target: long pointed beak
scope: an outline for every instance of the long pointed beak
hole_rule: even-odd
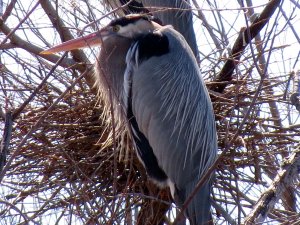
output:
[[[48,49],[41,52],[39,53],[42,54],[50,54],[59,52],[63,51],[67,51],[77,49],[89,47],[97,46],[101,45],[106,38],[111,34],[108,30],[104,29],[101,30],[82,37],[71,40],[65,42]]]

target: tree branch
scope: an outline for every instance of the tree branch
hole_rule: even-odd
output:
[[[9,16],[14,8],[17,1],[18,0],[12,0],[7,6],[5,11],[2,16],[3,21],[6,21]]]
[[[228,60],[227,60],[222,69],[218,75],[215,81],[220,82],[227,81],[231,81],[233,73],[235,69],[238,64],[243,52],[252,39],[259,33],[268,22],[270,18],[273,14],[281,2],[281,0],[270,0],[262,12],[253,22],[248,28],[242,28],[236,41],[235,42]],[[212,88],[212,90],[218,92],[223,92],[227,85],[227,83],[221,83]]]
[[[60,36],[62,41],[64,42],[69,40],[74,39],[74,37],[69,30],[65,25],[58,15],[58,13],[48,0],[41,0],[40,3],[45,12]],[[89,63],[89,59],[86,56],[82,50],[72,50],[71,52],[75,61],[78,62],[84,62]],[[85,77],[87,83],[91,89],[94,85],[94,79],[92,75],[92,72]],[[85,67],[80,69],[81,73],[85,71],[86,69]]]
[[[40,52],[44,50],[44,49],[25,41],[17,35],[15,33],[11,32],[11,29],[7,26],[5,24],[1,17],[0,20],[0,30],[6,35],[10,34],[9,40],[10,38],[11,42],[11,43],[18,47],[23,49],[35,55],[39,55]],[[81,71],[86,67],[82,64],[79,64],[75,61],[71,59],[64,59],[61,63],[60,65],[66,68],[73,66],[75,67],[72,67]],[[52,63],[56,63],[60,58],[59,56],[53,55],[40,55],[44,58],[52,62]]]

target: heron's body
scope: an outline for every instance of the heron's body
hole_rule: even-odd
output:
[[[110,88],[117,100],[125,111],[122,119],[127,119],[136,145],[137,153],[150,177],[158,184],[170,186],[172,194],[176,202],[182,205],[192,191],[203,174],[214,161],[216,156],[216,134],[213,111],[209,96],[192,51],[182,36],[169,25],[156,28],[149,32],[140,34],[132,38],[117,36],[116,46],[104,41],[97,66],[98,72],[96,77],[103,86],[104,79],[113,84]],[[210,184],[206,183],[197,195],[202,196],[191,203],[191,208],[195,209],[194,213],[205,220],[210,218],[209,212],[210,206],[209,200]],[[118,55],[120,62],[113,61],[114,55]],[[201,209],[198,213],[195,208]],[[200,211],[204,212],[202,216]]]
[[[103,39],[102,47],[96,67],[97,71],[96,78],[98,84],[109,100],[113,100],[114,106],[121,115],[120,118],[124,123],[126,120],[134,141],[138,155],[150,178],[160,185],[169,187],[176,203],[181,206],[191,194],[200,178],[215,161],[217,146],[214,116],[211,102],[193,53],[181,34],[176,31],[170,26],[161,26],[151,20],[147,17],[135,15],[119,19],[110,23],[107,27],[117,28],[116,34]],[[209,179],[194,197],[186,211],[192,225],[207,224],[211,220],[210,209],[210,195],[211,183]]]

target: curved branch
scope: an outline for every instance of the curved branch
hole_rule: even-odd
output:
[[[40,52],[44,50],[44,49],[25,41],[13,32],[12,31],[9,27],[5,25],[4,21],[0,17],[0,31],[1,31],[6,35],[10,34],[9,38],[12,44],[29,52],[35,55],[39,55]],[[71,59],[64,59],[61,63],[60,65],[66,68],[73,66],[75,67],[73,68],[80,70],[84,70],[85,66],[81,64],[79,64],[73,60]],[[40,55],[44,58],[52,62],[52,63],[56,63],[60,58],[59,56],[53,55]]]
[[[60,19],[56,10],[55,9],[48,0],[42,0],[44,1],[40,1],[40,3],[45,12],[60,36],[62,41],[64,42],[69,40],[74,39],[74,37],[69,30],[62,20]],[[82,62],[89,63],[89,60],[82,50],[72,50],[71,52],[75,61],[78,62]],[[91,73],[89,73],[85,78],[87,82],[87,83],[91,89],[94,85],[94,79]],[[85,65],[84,67],[79,69],[79,70],[82,74],[86,69]]]
[[[7,209],[12,209],[16,211],[18,213],[19,213],[20,216],[23,217],[24,221],[27,224],[29,220],[28,216],[24,213],[15,205],[7,201],[0,199],[0,203],[3,204],[7,205],[8,206]]]
[[[260,15],[256,18],[250,26],[246,28],[242,28],[236,41],[235,42],[228,60],[227,60],[222,69],[218,75],[215,81],[222,82],[211,89],[214,91],[222,93],[228,84],[225,81],[231,81],[233,73],[235,68],[238,64],[243,52],[252,39],[259,33],[268,22],[270,18],[278,7],[282,0],[270,0]]]
[[[2,16],[3,21],[6,21],[9,16],[14,8],[17,1],[18,0],[12,0],[7,6],[5,11]]]
[[[14,28],[10,33],[6,34],[6,37],[1,41],[0,46],[0,48],[2,44],[6,43],[6,42],[10,37],[11,35],[15,33],[18,28],[23,24],[26,19],[28,19],[28,18],[34,11],[38,6],[39,4],[39,2],[37,2],[26,15],[21,21],[19,21],[18,25],[14,27]],[[3,17],[0,19],[4,20]]]

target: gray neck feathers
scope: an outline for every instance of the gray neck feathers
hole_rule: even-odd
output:
[[[121,108],[120,100],[122,100],[123,82],[124,73],[126,68],[126,64],[125,60],[127,52],[131,44],[132,40],[116,36],[113,41],[111,38],[108,43],[103,43],[100,53],[96,62],[95,71],[95,79],[96,85],[99,91],[99,95],[101,99],[105,102],[106,112],[110,114],[111,108],[111,103],[113,103],[113,111],[117,122],[123,118],[124,109]]]

